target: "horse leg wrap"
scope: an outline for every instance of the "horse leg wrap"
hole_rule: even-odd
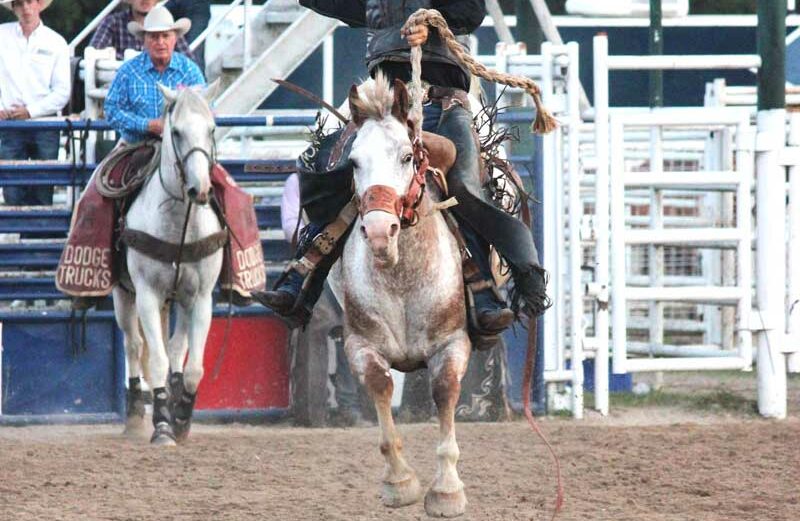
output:
[[[188,436],[191,425],[191,421],[193,410],[195,404],[196,394],[191,394],[184,390],[179,400],[177,400],[174,410],[174,430],[177,441],[184,441]]]
[[[175,436],[172,425],[171,414],[169,408],[169,396],[166,387],[162,387],[153,389],[153,419],[154,431],[150,442],[157,442],[166,438],[172,439],[174,445]]]
[[[168,381],[169,385],[169,407],[172,414],[174,417],[176,408],[178,405],[180,398],[184,391],[184,382],[183,373],[175,372],[170,374]]]
[[[134,378],[129,378],[129,383],[126,395],[126,411],[127,417],[143,417],[145,412],[145,400],[141,385],[141,380],[138,376]]]
[[[165,387],[161,387],[153,389],[153,424],[156,426],[161,423],[171,424],[171,414],[169,408],[169,396]]]

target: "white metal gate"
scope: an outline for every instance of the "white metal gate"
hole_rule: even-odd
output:
[[[752,360],[752,337],[749,326],[752,294],[751,216],[752,200],[750,191],[753,180],[753,157],[755,137],[747,111],[735,109],[703,109],[702,117],[698,117],[697,109],[658,109],[638,113],[612,115],[610,121],[610,203],[612,270],[611,301],[614,372],[702,369],[744,369],[750,367]],[[715,356],[674,356],[659,358],[631,358],[628,351],[627,314],[629,302],[644,301],[654,304],[675,301],[736,307],[738,347],[735,357],[722,350]],[[736,141],[735,157],[726,162],[732,167],[728,170],[688,172],[664,171],[662,158],[663,136],[668,129],[687,130],[705,129],[711,131],[729,129]],[[668,286],[663,279],[663,261],[660,266],[656,249],[667,246],[687,246],[718,249],[731,249],[736,251],[737,276],[732,285]],[[688,193],[703,194],[712,191],[730,191],[736,194],[737,209],[735,226],[701,227],[667,227],[663,226],[662,203],[665,193],[673,195]],[[625,164],[625,130],[638,128],[650,131],[650,171],[629,171]],[[651,246],[650,281],[647,287],[632,287],[626,279],[626,263],[630,247],[636,245]],[[626,222],[626,190],[650,189],[650,227],[637,229],[627,228]]]

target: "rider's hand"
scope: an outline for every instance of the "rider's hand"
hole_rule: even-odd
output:
[[[410,46],[421,46],[427,41],[429,34],[428,25],[418,25],[416,26],[412,26],[404,35],[408,42]]]
[[[5,110],[0,110],[0,120],[4,120],[9,119],[9,112]]]
[[[28,110],[25,106],[15,106],[6,112],[7,119],[22,120],[26,120],[31,118],[30,114]]]
[[[148,132],[157,136],[161,136],[163,132],[163,122],[160,118],[156,119],[149,120],[148,125]]]

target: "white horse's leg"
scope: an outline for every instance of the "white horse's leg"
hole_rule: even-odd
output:
[[[198,386],[203,376],[204,370],[203,366],[205,345],[212,319],[212,302],[211,295],[197,297],[192,308],[188,312],[189,319],[188,324],[188,343],[189,355],[185,366],[184,387],[180,400],[176,402],[176,406],[174,411],[175,433],[179,442],[187,440],[191,424],[191,420]]]
[[[366,340],[352,333],[346,340],[346,350],[354,372],[365,386],[375,405],[381,431],[380,448],[386,462],[383,479],[382,501],[387,507],[400,507],[415,503],[421,499],[421,488],[415,472],[406,462],[402,454],[402,442],[396,430],[392,415],[391,402],[393,383],[388,362],[380,355],[368,346]]]
[[[164,344],[161,309],[162,305],[159,299],[149,287],[137,288],[136,305],[145,338],[149,346],[149,359],[148,363],[151,379],[151,384],[153,395],[153,424],[155,429],[150,441],[157,445],[175,445],[175,440],[172,425],[166,386],[169,367],[169,362]]]
[[[174,306],[175,312],[175,326],[174,331],[167,344],[167,352],[169,360],[170,370],[169,380],[170,400],[170,409],[175,420],[175,410],[184,391],[184,362],[188,346],[188,338],[189,318],[186,309],[179,304]]]
[[[430,517],[455,517],[463,514],[467,503],[463,484],[458,475],[457,462],[460,454],[455,435],[455,409],[460,393],[460,382],[466,370],[470,347],[465,335],[460,331],[459,334],[465,337],[458,339],[432,357],[428,362],[431,379],[432,394],[437,408],[440,427],[440,440],[436,450],[437,458],[437,470],[431,486],[425,497],[425,510]]]
[[[115,287],[112,293],[116,321],[123,333],[129,378],[126,396],[126,424],[124,433],[130,435],[141,435],[144,431],[145,401],[141,386],[142,370],[141,360],[144,343],[139,330],[138,315],[136,311],[135,296],[119,287]]]

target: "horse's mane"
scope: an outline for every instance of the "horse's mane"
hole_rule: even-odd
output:
[[[379,121],[391,115],[394,98],[393,90],[389,81],[383,73],[379,71],[374,80],[370,79],[366,80],[358,87],[359,95],[358,99],[351,99],[351,103],[355,103],[360,114],[369,119],[373,119]]]

